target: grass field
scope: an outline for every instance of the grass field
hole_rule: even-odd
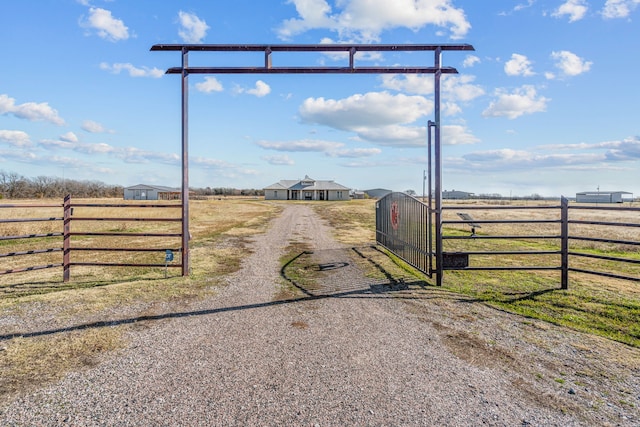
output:
[[[508,311],[606,337],[636,347],[640,347],[640,283],[578,273],[569,273],[569,290],[560,290],[560,273],[556,271],[446,271],[442,285],[448,290],[471,296],[477,300]],[[375,240],[375,201],[363,200],[346,203],[329,203],[315,205],[317,210],[336,230],[336,238],[349,245],[367,244]],[[559,250],[559,240],[524,239],[508,240],[444,240],[444,251],[488,251]],[[483,266],[491,265],[508,266],[520,265],[537,266],[560,266],[560,255],[535,255],[524,259],[520,256],[470,256],[470,265]],[[559,224],[487,224],[476,231],[479,235],[559,235]],[[636,227],[618,227],[586,225],[575,225],[569,235],[601,237],[617,240],[640,241],[640,230]],[[571,250],[607,256],[640,259],[637,246],[576,241],[571,243]],[[616,273],[640,278],[639,265],[575,257],[570,258],[570,267]],[[492,220],[501,218],[520,219],[559,219],[559,210],[540,210],[486,211],[467,210],[476,219]],[[577,211],[571,211],[571,219],[639,224],[640,213],[623,211]],[[450,224],[443,227],[443,235],[471,235],[469,226],[462,224]],[[465,212],[463,203],[446,205],[455,208],[444,210],[443,220],[458,220],[457,212]],[[435,281],[415,271],[416,276],[433,284]]]

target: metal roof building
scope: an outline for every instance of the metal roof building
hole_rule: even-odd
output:
[[[626,200],[622,199],[624,195],[632,195],[633,193],[622,191],[589,191],[583,192],[576,193],[576,202],[581,203],[622,203]]]

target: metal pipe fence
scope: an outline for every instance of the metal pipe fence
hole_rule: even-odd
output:
[[[453,211],[457,210],[490,212],[500,210],[548,210],[560,213],[552,218],[506,219],[487,219],[473,218],[467,214],[467,219],[457,220],[449,219],[441,221],[443,225],[462,225],[480,227],[484,225],[518,225],[522,231],[517,234],[503,234],[473,233],[469,235],[443,235],[443,240],[456,241],[479,242],[485,240],[506,240],[511,247],[516,240],[522,244],[524,250],[508,250],[492,249],[478,250],[462,249],[443,253],[443,264],[438,270],[441,275],[444,270],[490,271],[495,270],[555,270],[561,272],[561,289],[568,289],[570,272],[581,273],[638,282],[640,277],[613,271],[605,271],[602,263],[588,266],[580,265],[580,258],[610,262],[609,268],[621,269],[620,264],[640,265],[640,257],[614,255],[604,252],[577,246],[577,242],[583,242],[634,247],[640,246],[640,231],[634,234],[635,240],[618,238],[612,233],[611,228],[626,229],[637,229],[640,225],[630,218],[615,220],[594,219],[590,220],[572,218],[578,212],[597,212],[618,216],[621,212],[630,213],[640,212],[640,208],[613,206],[592,206],[570,205],[568,199],[562,197],[560,205],[542,206],[471,206],[462,204],[443,206],[442,210]],[[537,265],[524,263],[516,265],[487,265],[486,259],[482,265],[469,265],[468,256],[478,256],[493,257],[502,255],[523,256],[531,262],[531,256],[538,256],[538,261],[543,260],[548,264]],[[528,233],[528,226],[543,225],[557,225],[544,233]],[[578,226],[591,226],[590,232],[596,236],[579,235]],[[548,249],[531,250],[531,244],[539,246],[551,245],[558,249]],[[549,262],[550,258],[544,258],[539,256],[560,256],[557,262]],[[540,245],[539,241],[552,241],[544,245]],[[608,235],[612,238],[601,237]]]
[[[70,196],[66,196],[63,203],[41,204],[0,204],[0,209],[12,209],[11,216],[15,214],[16,218],[0,218],[0,225],[3,229],[0,238],[0,247],[16,249],[0,254],[0,258],[11,260],[17,257],[48,254],[62,252],[61,262],[42,263],[41,258],[30,263],[40,265],[22,265],[0,271],[0,275],[62,267],[64,282],[70,281],[71,267],[79,266],[126,267],[143,267],[182,268],[182,255],[177,262],[172,262],[174,253],[182,254],[182,246],[178,244],[169,246],[164,241],[154,245],[145,240],[145,246],[134,244],[126,239],[139,238],[152,238],[173,239],[177,241],[183,237],[182,232],[164,231],[141,232],[137,231],[92,231],[92,223],[114,222],[123,224],[134,223],[151,223],[160,224],[183,223],[183,218],[170,216],[154,217],[122,216],[123,211],[134,208],[154,211],[160,209],[182,209],[182,204],[135,204],[73,203]],[[118,262],[106,261],[98,253],[134,253],[147,254],[153,252],[165,254],[164,263],[154,262],[144,262],[138,259]],[[33,217],[26,216],[45,209],[49,212],[53,210],[62,209],[63,216]],[[32,224],[45,222],[52,223],[48,230],[23,230]],[[103,216],[110,209],[118,209],[120,216]],[[103,244],[113,238],[118,238],[118,245],[108,246]],[[86,240],[96,237],[103,241],[99,245]],[[93,259],[85,260],[81,254],[93,254]],[[18,228],[23,232],[12,232],[8,225]],[[88,229],[74,229],[84,223]],[[60,226],[63,231],[52,231]],[[78,214],[77,210],[82,210],[83,216]]]
[[[569,200],[563,197],[559,204],[527,206],[517,205],[493,205],[449,204],[441,207],[438,223],[443,226],[438,237],[434,231],[430,218],[439,211],[403,193],[392,193],[376,203],[376,242],[428,275],[437,274],[437,284],[441,284],[444,271],[450,270],[467,271],[556,271],[560,273],[561,289],[568,289],[570,272],[640,282],[640,224],[635,214],[640,212],[640,208],[617,206],[594,206],[569,204]],[[435,253],[432,249],[434,237],[442,239],[443,245],[435,245]],[[502,215],[502,211],[519,211],[518,214]],[[537,211],[545,211],[549,213],[541,215]]]

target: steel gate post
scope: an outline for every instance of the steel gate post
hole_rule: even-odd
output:
[[[182,252],[181,256],[182,266],[182,276],[189,276],[189,240],[190,236],[189,231],[189,187],[188,164],[188,70],[188,49],[183,47],[182,50],[182,114],[182,205]]]
[[[442,75],[441,64],[441,46],[435,50],[435,66],[436,70],[434,76],[435,131],[435,205],[435,239],[436,261],[436,286],[442,286],[443,278],[443,251],[442,228],[442,181],[441,138],[440,105],[441,100],[440,87],[441,73]]]
[[[70,279],[70,233],[71,211],[71,196],[67,194],[64,198],[63,209],[63,282],[68,282]]]
[[[569,258],[569,243],[568,220],[568,209],[569,203],[568,199],[563,196],[561,199],[561,289],[565,290],[568,289],[568,280]]]

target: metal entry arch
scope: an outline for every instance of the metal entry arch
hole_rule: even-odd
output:
[[[181,74],[182,102],[182,250],[183,255],[182,276],[188,276],[190,264],[189,245],[189,189],[188,166],[188,75],[193,74],[434,74],[434,122],[429,122],[428,130],[434,127],[435,140],[434,144],[435,186],[435,226],[436,262],[439,270],[442,255],[441,192],[440,115],[440,81],[442,74],[458,74],[454,67],[443,67],[441,63],[442,53],[446,51],[475,51],[471,44],[290,44],[274,45],[268,44],[156,44],[151,47],[151,51],[172,51],[181,53],[182,63],[181,67],[172,67],[166,70],[166,74]],[[256,66],[236,67],[189,67],[188,54],[193,51],[202,52],[264,52],[264,63]],[[370,67],[356,66],[356,53],[361,52],[423,52],[428,51],[434,52],[434,66],[376,66]],[[331,67],[297,66],[278,67],[273,64],[273,55],[288,52],[343,53],[348,60],[348,65]],[[440,270],[436,277],[439,285],[443,279]],[[428,167],[431,176],[431,161]]]

